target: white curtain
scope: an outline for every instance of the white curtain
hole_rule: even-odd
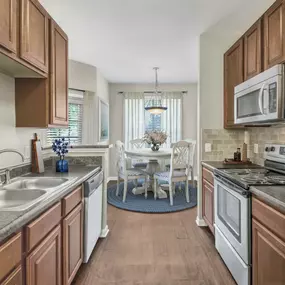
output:
[[[134,139],[142,138],[144,136],[145,128],[145,113],[144,104],[145,106],[144,98],[144,94],[141,92],[129,92],[124,94],[124,127],[125,145],[126,149],[130,147],[129,142]]]
[[[177,141],[181,140],[182,136],[182,118],[183,120],[182,112],[182,108],[183,96],[181,92],[167,92],[163,94],[162,106],[167,106],[168,109],[162,113],[161,118],[161,130],[165,131],[168,135],[167,144],[166,142],[166,147],[170,147],[171,143],[177,142]]]
[[[144,135],[146,126],[149,128],[148,120],[149,122],[149,117],[144,108],[147,100],[142,92],[130,92],[128,93],[124,93],[124,132],[126,149],[130,147],[129,142],[134,139],[142,138]],[[166,144],[163,145],[163,147],[170,147],[172,143],[181,140],[182,136],[182,108],[183,94],[180,92],[164,92],[162,98],[162,102],[163,106],[167,106],[168,109],[161,114],[159,119],[151,122],[152,127],[155,126],[155,129],[158,129],[157,125],[160,124],[160,129],[168,134],[168,138]]]

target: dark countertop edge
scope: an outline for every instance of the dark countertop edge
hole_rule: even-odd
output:
[[[226,169],[233,168],[231,169],[238,168],[240,169],[245,168],[262,168],[263,166],[252,163],[253,164],[223,164],[223,161],[201,161],[202,166],[203,166],[212,171],[214,171],[214,169]]]
[[[250,188],[250,192],[255,196],[266,204],[270,205],[278,211],[283,212],[281,213],[285,214],[285,203],[278,199],[270,195],[265,193],[265,192],[258,189],[257,186],[251,186]],[[285,187],[283,186],[274,186],[277,187]]]
[[[35,218],[42,214],[45,211],[53,205],[61,200],[65,196],[71,192],[78,186],[88,179],[98,171],[98,167],[94,166],[94,170],[90,171],[85,175],[76,180],[72,184],[67,186],[59,191],[51,194],[51,196],[40,202],[38,206],[32,208],[17,218],[9,224],[0,229],[0,242],[7,238],[14,233],[18,232],[22,228]]]
[[[102,149],[107,149],[112,147],[112,144],[108,144],[104,145],[103,144],[101,145],[77,145],[71,146],[68,148],[73,149],[79,149],[88,148],[86,149],[92,148],[96,149],[96,148],[100,149],[104,148]],[[42,147],[42,150],[50,150],[53,148],[50,146],[46,147]]]

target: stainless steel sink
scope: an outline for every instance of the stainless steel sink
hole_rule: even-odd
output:
[[[34,189],[32,190],[0,190],[0,210],[22,211],[31,207],[37,203],[44,198],[47,191],[38,189]]]
[[[65,178],[42,177],[34,178],[20,177],[17,181],[16,181],[4,186],[3,189],[10,190],[10,189],[14,190],[23,189],[42,189],[49,190],[49,189],[58,187],[69,181],[69,179]]]

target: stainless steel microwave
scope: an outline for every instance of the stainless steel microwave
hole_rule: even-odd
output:
[[[284,69],[284,65],[277,65],[242,83],[235,87],[234,112],[235,124],[259,124],[271,122],[276,122],[284,120]]]

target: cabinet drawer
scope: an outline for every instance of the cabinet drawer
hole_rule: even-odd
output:
[[[203,178],[209,182],[213,185],[214,185],[214,179],[213,172],[204,167],[203,168]]]
[[[37,219],[26,227],[27,239],[27,250],[29,251],[41,240],[60,222],[61,218],[61,203],[59,202],[43,214]]]
[[[2,283],[0,284],[3,285],[20,285],[24,284],[22,282],[22,270],[20,265],[15,271],[13,271],[11,275]]]
[[[2,279],[10,272],[21,262],[22,246],[22,237],[21,233],[19,233],[13,237],[5,243],[0,247],[0,280]]]
[[[63,216],[65,216],[81,202],[82,200],[83,195],[82,194],[82,187],[80,186],[64,198],[63,199]]]
[[[285,215],[259,200],[253,197],[252,200],[252,214],[258,221],[264,225],[278,236],[285,241]]]

